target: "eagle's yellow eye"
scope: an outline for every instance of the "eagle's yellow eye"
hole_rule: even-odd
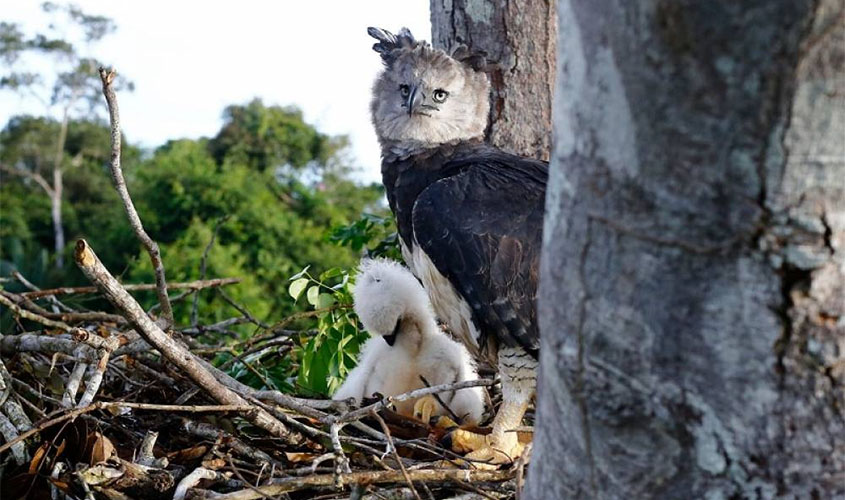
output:
[[[433,92],[432,96],[433,100],[438,103],[442,103],[448,98],[449,94],[448,92],[443,89],[437,89]]]
[[[399,86],[400,94],[403,98],[407,98],[410,94],[410,89],[408,85],[404,84],[403,84]]]

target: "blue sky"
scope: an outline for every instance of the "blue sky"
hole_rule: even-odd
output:
[[[87,13],[112,17],[118,26],[117,32],[91,48],[91,52],[136,83],[136,92],[119,94],[122,126],[128,139],[145,147],[156,147],[168,139],[212,135],[220,128],[223,107],[259,97],[269,104],[298,105],[308,121],[324,133],[349,135],[352,142],[351,154],[362,181],[380,181],[378,147],[369,119],[370,87],[380,67],[380,60],[370,47],[374,42],[366,33],[366,26],[379,26],[394,31],[405,25],[419,38],[430,39],[429,0],[283,1],[241,0],[237,2],[79,0],[75,2]],[[48,20],[35,0],[4,0],[0,21],[21,22],[28,33],[46,26]],[[26,99],[0,91],[0,127],[12,116],[20,113],[44,114],[44,105],[32,98]]]

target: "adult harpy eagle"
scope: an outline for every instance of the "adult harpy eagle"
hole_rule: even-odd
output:
[[[508,432],[521,424],[522,417],[535,390],[539,337],[536,315],[536,300],[545,193],[548,171],[547,163],[510,154],[483,143],[489,108],[490,85],[486,75],[477,68],[483,61],[461,46],[450,55],[415,39],[404,27],[397,35],[372,27],[367,32],[379,41],[372,48],[381,55],[386,68],[376,80],[371,107],[372,118],[382,149],[382,175],[389,203],[396,217],[404,260],[426,288],[437,316],[474,352],[497,360],[503,388],[503,403],[494,419],[492,432],[469,457],[501,463],[512,460],[522,452],[515,432]]]

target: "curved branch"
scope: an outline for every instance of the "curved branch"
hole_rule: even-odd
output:
[[[245,399],[219,382],[215,378],[186,347],[167,334],[149,318],[137,302],[106,269],[85,240],[78,240],[74,255],[77,264],[85,276],[95,284],[106,298],[115,306],[142,337],[179,369],[187,375],[200,387],[222,404],[233,405],[250,405]],[[263,409],[253,406],[254,411],[245,415],[255,425],[275,436],[290,439],[291,434],[284,424]]]
[[[119,111],[116,96],[112,84],[116,75],[114,70],[108,71],[104,68],[99,68],[99,73],[102,81],[103,91],[108,106],[111,128],[111,151],[110,168],[115,186],[122,201],[131,226],[136,235],[148,252],[154,269],[158,297],[161,304],[162,317],[167,321],[167,328],[173,325],[173,314],[167,290],[164,267],[159,248],[156,242],[151,239],[144,229],[128,191],[121,167],[121,137]]]

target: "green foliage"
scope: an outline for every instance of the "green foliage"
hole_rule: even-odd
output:
[[[340,149],[346,145],[346,138],[335,138],[322,134],[304,122],[301,111],[294,107],[265,106],[260,99],[255,99],[245,105],[233,105],[226,108],[223,114],[224,124],[221,130],[209,143],[211,153],[219,164],[238,164],[262,171],[271,170],[288,165],[298,170],[312,162],[325,166],[331,157]]]
[[[349,271],[339,268],[329,269],[316,277],[309,273],[309,268],[307,267],[289,279],[288,294],[297,302],[301,299],[308,303],[308,308],[316,313],[316,330],[313,335],[300,337],[301,347],[293,353],[300,361],[297,379],[298,389],[309,394],[327,396],[335,392],[351,369],[355,366],[357,355],[361,346],[369,336],[359,328],[357,317],[352,309],[352,299],[351,288],[353,283]]]
[[[380,216],[364,212],[359,219],[348,225],[342,225],[334,227],[329,235],[329,240],[343,246],[347,246],[357,251],[364,249],[367,257],[386,257],[396,260],[401,260],[401,254],[398,241],[398,234],[396,230],[393,217],[389,216]]]
[[[118,217],[120,204],[106,167],[110,149],[110,131],[102,122],[89,120],[70,120],[61,159],[64,187],[62,213],[68,244],[64,254],[69,258],[73,241],[79,237],[86,237],[95,248],[109,248],[100,256],[109,268],[124,268],[127,260],[137,253],[137,244],[124,217]],[[53,249],[53,232],[50,216],[50,202],[43,189],[33,180],[3,173],[0,185],[0,260],[8,254],[13,240],[20,239],[20,244],[37,254],[41,248]],[[50,180],[50,170],[55,160],[56,139],[61,123],[47,117],[17,116],[12,118],[0,133],[0,164],[40,175]],[[75,283],[82,279],[72,265],[61,272],[48,273],[46,282],[67,285]],[[142,152],[128,143],[123,150],[124,168],[131,173],[137,166]]]

